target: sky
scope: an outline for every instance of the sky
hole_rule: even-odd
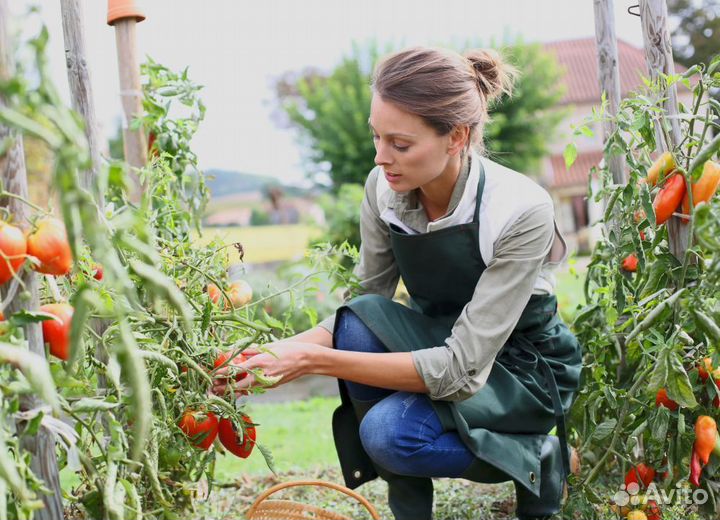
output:
[[[206,118],[192,143],[202,169],[218,168],[271,176],[292,184],[303,184],[306,177],[294,131],[280,127],[271,117],[274,79],[288,71],[312,67],[329,70],[352,50],[353,42],[363,43],[375,39],[382,45],[388,42],[397,48],[414,45],[450,46],[471,39],[503,41],[505,36],[520,37],[531,43],[594,37],[593,0],[365,0],[361,1],[341,0],[135,0],[147,18],[137,26],[138,56],[148,56],[176,71],[188,67],[190,79],[204,86],[201,96],[207,108]],[[82,0],[86,45],[98,121],[105,138],[114,134],[122,113],[120,101],[114,28],[106,24],[107,0]],[[31,4],[41,6],[41,18],[50,33],[49,60],[56,85],[70,103],[59,0],[9,0],[16,28],[31,32],[37,26],[23,14]],[[630,0],[614,0],[616,36],[641,48],[642,42],[640,19],[627,13],[627,8],[638,2]]]

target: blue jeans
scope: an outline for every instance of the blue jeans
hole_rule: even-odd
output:
[[[360,437],[365,450],[374,462],[396,474],[420,477],[458,477],[468,468],[475,458],[474,454],[469,450],[455,431],[445,431],[438,416],[426,394],[393,391],[345,381],[351,399],[358,401],[378,401],[365,416],[360,425]],[[359,352],[384,353],[389,352],[382,343],[366,325],[351,311],[344,309],[338,314],[334,340],[335,349]]]

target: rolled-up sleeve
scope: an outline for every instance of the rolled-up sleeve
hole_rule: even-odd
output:
[[[494,244],[494,256],[478,281],[471,300],[463,309],[444,345],[412,352],[414,364],[429,390],[429,398],[436,400],[461,401],[472,396],[484,386],[492,368],[494,360],[514,329],[532,293],[535,282],[554,240],[554,211],[551,203],[543,203],[522,214]]]
[[[353,271],[360,281],[362,293],[379,294],[393,299],[399,280],[399,271],[393,253],[388,232],[388,226],[380,217],[376,197],[377,177],[379,169],[375,168],[370,173],[365,185],[365,192],[360,211],[360,226],[361,244],[359,252],[359,261]],[[319,325],[332,333],[334,325],[335,313],[321,321]],[[345,299],[349,296],[346,292]]]

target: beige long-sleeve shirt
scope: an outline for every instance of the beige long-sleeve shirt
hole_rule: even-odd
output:
[[[531,295],[554,293],[554,278],[552,272],[565,255],[565,245],[555,225],[552,200],[546,191],[529,178],[473,153],[464,164],[453,191],[446,216],[430,222],[414,191],[402,193],[391,191],[380,166],[371,171],[366,182],[360,222],[361,239],[360,260],[355,270],[364,292],[380,294],[390,298],[394,296],[400,276],[387,232],[390,221],[411,233],[423,233],[473,221],[479,174],[478,163],[482,161],[486,179],[480,209],[480,252],[487,267],[477,283],[472,299],[464,307],[444,345],[413,351],[413,363],[429,390],[429,396],[436,400],[460,401],[468,398],[482,388],[488,377],[496,356],[509,337]],[[332,333],[335,316],[330,316],[319,324]]]

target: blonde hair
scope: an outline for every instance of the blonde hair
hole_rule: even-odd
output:
[[[375,68],[371,85],[373,92],[404,110],[419,116],[440,135],[447,135],[456,127],[467,125],[470,129],[470,138],[468,143],[482,154],[483,148],[483,129],[488,120],[488,103],[502,95],[511,95],[513,83],[518,70],[504,62],[498,51],[490,49],[479,49],[467,51],[462,55],[446,49],[422,47],[414,47],[390,55],[382,59]]]

